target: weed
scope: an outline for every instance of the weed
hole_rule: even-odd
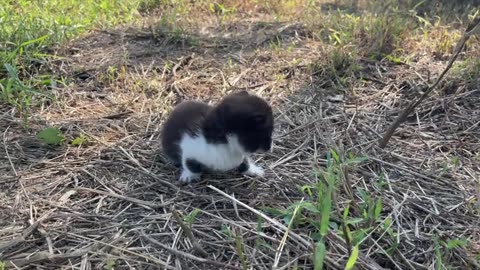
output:
[[[155,26],[154,37],[157,39],[164,39],[164,44],[184,44],[186,43],[193,44],[197,43],[195,39],[186,35],[186,32],[183,27],[176,23],[178,20],[179,13],[173,10],[171,13],[163,15],[160,20]]]
[[[191,212],[184,218],[189,227],[191,228],[193,223],[195,220],[197,216],[200,212],[200,210],[199,209],[195,209]]]
[[[17,1],[0,0],[0,59],[0,92],[0,100],[25,112],[30,106],[34,105],[34,98],[47,96],[49,83],[54,81],[54,77],[37,74],[38,67],[47,63],[53,56],[49,53],[52,46],[62,41],[76,36],[93,27],[108,27],[127,22],[133,22],[137,15],[138,7],[144,0],[121,0],[109,1],[105,0],[97,1],[92,0],[80,1],[64,1],[60,0],[30,1],[25,0]]]
[[[461,239],[450,239],[445,243],[443,243],[447,250],[450,251],[456,248],[462,248],[467,246],[468,244],[468,240],[464,238],[459,238]]]
[[[230,8],[228,8],[225,4],[221,4],[216,2],[209,4],[209,8],[210,12],[214,13],[217,15],[225,16],[236,12],[236,10],[234,7]]]
[[[314,255],[315,269],[322,269],[326,253],[326,242],[325,238],[330,230],[339,231],[337,223],[340,219],[343,229],[349,233],[343,235],[350,244],[350,239],[355,238],[354,245],[348,264],[349,267],[353,267],[357,259],[358,255],[359,244],[366,234],[364,230],[358,230],[352,234],[348,228],[362,222],[369,221],[369,215],[359,218],[349,218],[349,210],[348,206],[344,209],[342,218],[332,216],[333,211],[336,206],[335,194],[343,178],[342,174],[345,166],[351,166],[365,160],[361,158],[356,158],[352,156],[343,161],[333,148],[327,155],[327,166],[325,170],[316,169],[315,173],[317,181],[314,185],[308,185],[301,187],[302,192],[309,198],[307,200],[298,202],[291,205],[286,209],[266,208],[264,209],[274,215],[282,218],[285,224],[294,228],[301,226],[311,226],[316,230],[312,232],[312,236],[317,242]],[[373,218],[379,219],[382,206],[378,199],[371,214]],[[297,211],[300,214],[296,215]],[[370,213],[370,210],[366,212]]]
[[[229,226],[225,224],[222,224],[221,228],[221,232],[226,235],[228,239],[232,239],[233,238],[232,236],[233,234]]]
[[[88,142],[88,137],[84,134],[80,134],[80,135],[72,140],[70,144],[73,146],[81,146]]]
[[[281,36],[276,35],[271,41],[270,39],[269,45],[271,50],[273,51],[277,51],[277,52],[282,50],[282,40]]]
[[[478,79],[480,78],[480,62],[478,58],[478,55],[477,57],[473,56],[474,57],[468,57],[466,58],[462,61],[458,61],[453,65],[452,72],[451,76],[456,79],[461,80],[465,80],[470,84],[474,84],[478,83]]]
[[[168,1],[162,0],[143,0],[141,1],[140,2],[138,8],[139,11],[143,13],[148,13],[154,10],[161,5],[166,5]]]
[[[260,237],[255,240],[255,247],[259,248],[261,250],[266,250],[275,251],[275,248],[274,248],[262,238]],[[263,218],[259,216],[257,222],[257,226],[256,230],[258,234],[263,234],[263,228],[264,220]]]
[[[59,145],[63,143],[65,139],[65,138],[62,132],[57,128],[50,127],[45,129],[44,129],[40,132],[37,134],[37,138],[44,143],[50,145]]]
[[[364,40],[360,45],[364,50],[364,54],[369,57],[379,59],[388,54],[389,54],[399,46],[399,42],[403,36],[403,32],[408,29],[408,23],[403,18],[390,14],[386,14],[381,16],[369,16],[365,18],[359,34],[357,35],[363,36]]]
[[[109,258],[108,260],[107,258],[106,265],[105,264],[104,269],[109,270],[113,270],[115,266],[115,264],[116,264],[114,259]]]
[[[312,76],[328,86],[340,85],[342,89],[350,85],[352,76],[356,76],[356,74],[360,69],[356,59],[357,57],[355,53],[348,50],[348,47],[331,47],[329,52],[326,58],[315,61],[309,67]]]
[[[242,268],[244,270],[248,270],[246,260],[244,253],[244,247],[243,238],[241,234],[237,229],[235,232],[235,236],[236,250],[241,262]]]
[[[370,226],[373,226],[375,222],[379,219],[382,209],[383,205],[381,199],[376,200],[366,193],[363,189],[359,188],[358,192],[361,198],[362,198],[362,202],[360,206],[362,217]]]
[[[385,59],[390,61],[394,64],[411,64],[412,60],[414,56],[413,54],[410,54],[405,50],[401,48],[399,48],[394,50],[389,54],[385,55]]]

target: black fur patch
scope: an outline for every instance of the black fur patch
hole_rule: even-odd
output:
[[[249,169],[249,165],[247,161],[248,160],[244,160],[237,168],[238,172],[240,173],[244,173]]]
[[[207,114],[211,109],[211,107],[204,103],[192,101],[184,101],[175,107],[168,119],[167,119],[163,125],[162,134],[162,146],[165,156],[174,164],[181,164],[181,150],[178,144],[185,133],[195,136],[201,128]]]
[[[272,110],[266,101],[254,95],[250,95],[245,91],[229,95],[226,97],[208,114],[214,119],[217,126],[223,129],[223,135],[232,134],[237,135],[240,143],[248,153],[252,153],[260,151],[267,151],[271,148],[273,128],[273,115]]]
[[[205,171],[205,166],[196,160],[194,159],[187,159],[186,162],[186,167],[193,173],[201,173]]]

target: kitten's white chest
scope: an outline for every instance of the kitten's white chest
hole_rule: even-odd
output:
[[[242,163],[244,156],[238,141],[235,137],[229,137],[227,144],[208,144],[205,138],[201,133],[199,136],[195,137],[185,134],[180,142],[180,146],[182,153],[182,161],[189,159],[194,159],[213,170],[224,171],[230,170],[236,168]]]

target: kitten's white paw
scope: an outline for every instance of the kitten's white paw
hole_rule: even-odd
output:
[[[260,177],[264,176],[265,173],[263,169],[260,167],[256,165],[251,163],[250,165],[249,163],[249,167],[248,169],[245,173],[245,174],[253,177],[260,176]]]
[[[199,180],[201,175],[196,173],[193,173],[187,170],[182,170],[182,172],[180,176],[179,181],[182,183],[189,183],[196,180]]]

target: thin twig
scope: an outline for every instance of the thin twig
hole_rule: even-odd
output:
[[[291,220],[283,236],[279,246],[278,247],[276,251],[274,263],[272,267],[274,269],[278,268],[278,264],[280,260],[282,252],[288,237],[288,235],[291,231],[291,228],[293,224],[296,217],[297,213],[300,208],[301,203],[303,203],[304,198],[302,198],[302,199],[298,205],[295,208],[293,212]]]
[[[0,243],[0,254],[6,250],[7,250],[20,244],[25,242],[28,237],[34,232],[39,225],[39,221],[32,223],[20,236],[19,236],[10,241],[2,243]]]
[[[6,262],[6,267],[22,267],[28,265],[40,263],[46,261],[57,262],[73,258],[80,257],[88,253],[88,250],[84,249],[80,249],[82,250],[77,250],[69,253],[59,254],[52,254],[46,251],[39,252],[31,256],[24,256],[27,258],[17,259],[13,259]]]
[[[468,26],[460,40],[458,42],[456,47],[455,52],[450,59],[446,67],[434,84],[430,86],[425,89],[423,95],[419,98],[415,100],[415,99],[407,106],[397,118],[390,126],[387,130],[385,134],[379,141],[379,147],[383,149],[388,143],[391,137],[397,128],[405,121],[408,116],[435,88],[443,78],[445,74],[449,71],[459,54],[470,37],[476,33],[480,28],[480,17],[468,25]]]
[[[192,243],[194,250],[204,257],[208,257],[208,253],[203,249],[194,236],[190,228],[186,225],[185,224],[179,214],[176,210],[172,208],[171,211],[173,216],[187,236]]]
[[[227,268],[232,269],[241,270],[243,269],[236,266],[226,264],[212,260],[204,258],[201,258],[191,254],[178,250],[172,248],[168,246],[163,244],[158,241],[147,235],[142,231],[140,233],[143,239],[144,239],[155,245],[160,247],[176,255],[182,256],[189,259],[199,262],[214,265],[220,267],[223,269]]]
[[[169,265],[166,262],[156,258],[146,255],[140,254],[136,252],[131,251],[131,250],[115,246],[111,244],[101,241],[83,236],[75,233],[71,233],[67,232],[68,235],[71,235],[78,238],[94,242],[98,244],[107,246],[111,248],[119,250],[132,255],[137,256],[146,260],[146,261],[150,261],[159,265],[160,265],[166,269],[172,270],[176,270],[176,268]]]
[[[107,192],[88,188],[80,187],[79,187],[75,190],[81,191],[85,191],[102,195],[112,197],[126,201],[131,202],[145,208],[149,210],[157,209],[158,208],[162,208],[169,205],[174,202],[170,201],[169,201],[162,203],[154,203],[141,200],[134,198],[129,197],[111,192]]]

